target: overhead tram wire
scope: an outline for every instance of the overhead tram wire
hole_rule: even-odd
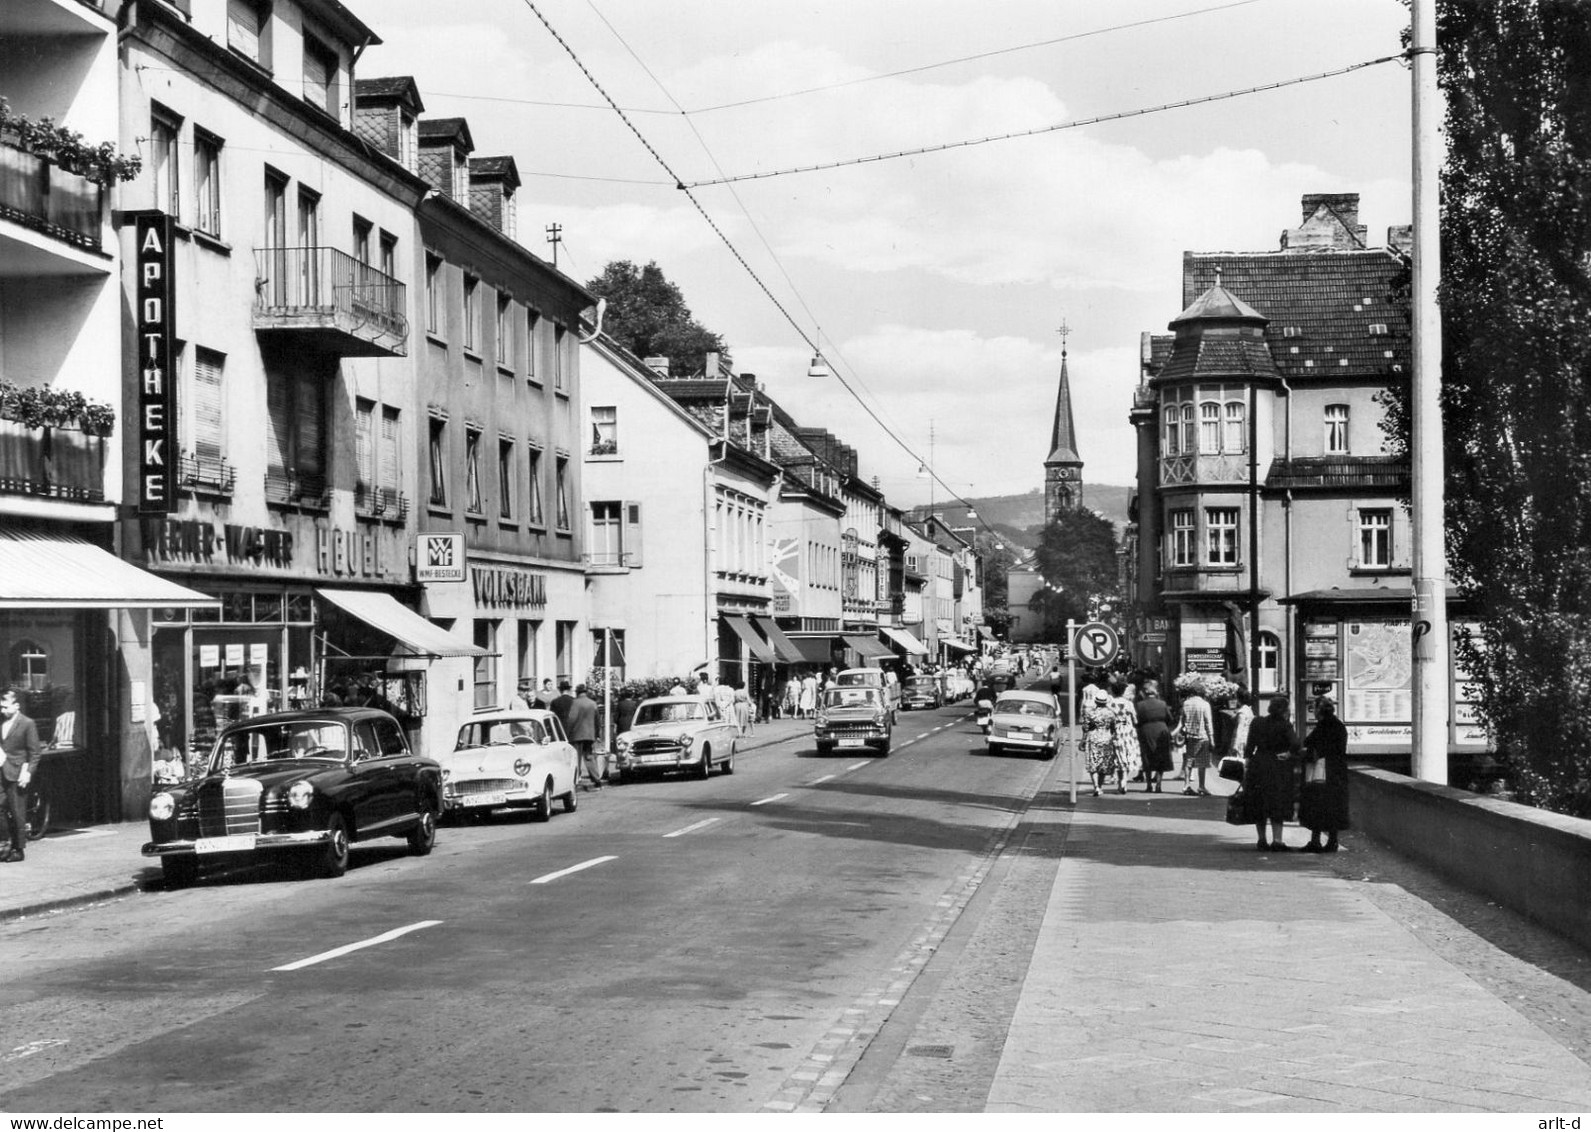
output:
[[[1068,121],[1030,129],[818,164],[691,182],[679,186],[685,190],[856,166],[979,146],[996,142],[1036,136],[1088,126],[1146,116],[1171,110],[1195,106],[1337,77],[1375,66],[1405,59],[1407,52],[1394,54],[1315,74],[1125,111]]]
[[[676,183],[676,187],[686,195],[703,219],[761,291],[806,345],[816,353],[820,351],[813,339],[762,279],[671,166],[618,105],[532,0],[521,0],[565,51],[581,72],[610,106],[643,147]],[[836,370],[834,376],[870,418],[910,457],[929,470],[931,478],[946,490],[947,495],[975,512],[975,508],[941,479],[936,471],[867,404],[843,375]],[[997,535],[979,515],[978,522],[993,535]]]

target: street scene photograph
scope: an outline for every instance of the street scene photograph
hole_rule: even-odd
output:
[[[0,0],[0,1019],[0,1132],[155,1132],[406,1120],[607,1114],[656,1126],[709,1114],[1003,1122],[1062,1113],[1089,1128],[1178,1117],[1449,1122],[1572,1132],[1591,1111],[1591,140],[1591,2],[1547,0]]]

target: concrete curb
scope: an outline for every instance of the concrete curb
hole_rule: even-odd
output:
[[[75,894],[71,896],[47,899],[13,908],[0,908],[0,924],[30,918],[117,899],[129,895],[146,891],[146,886],[138,882],[130,882],[101,889]]]

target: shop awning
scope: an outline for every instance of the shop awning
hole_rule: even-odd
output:
[[[397,602],[391,595],[379,592],[330,589],[318,589],[316,594],[370,626],[392,637],[418,655],[433,657],[474,657],[488,655],[486,650],[458,639],[449,632]]]
[[[954,633],[952,623],[947,619],[936,619],[934,624],[939,637],[953,637]]]
[[[950,636],[941,636],[940,642],[950,648],[957,649],[964,652],[973,652],[977,651],[976,647],[967,643],[958,637]]]
[[[803,654],[785,634],[771,617],[756,615],[752,615],[751,619],[767,638],[779,661],[785,663],[804,663]]]
[[[894,653],[875,639],[867,636],[855,634],[848,634],[843,636],[846,645],[859,653],[864,660],[885,659],[894,659]]]
[[[747,646],[757,659],[769,664],[776,664],[776,658],[771,648],[752,627],[745,616],[727,614],[720,617]]]
[[[818,637],[797,637],[790,639],[801,655],[803,663],[825,666],[833,663],[833,636],[820,636]]]
[[[904,649],[908,655],[924,655],[929,650],[912,634],[906,630],[890,626],[880,626],[880,632]]]
[[[125,561],[87,541],[69,537],[50,537],[31,533],[11,532],[0,535],[0,609],[140,609],[218,607],[218,600],[158,576]]]

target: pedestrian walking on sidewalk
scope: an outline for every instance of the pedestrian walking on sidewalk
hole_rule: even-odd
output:
[[[1311,830],[1311,840],[1302,848],[1307,852],[1337,852],[1339,848],[1339,832],[1349,827],[1349,808],[1346,728],[1336,714],[1335,701],[1329,696],[1322,696],[1316,702],[1316,724],[1304,741],[1304,770],[1299,799],[1299,824]],[[1323,846],[1320,839],[1324,832],[1327,839]]]
[[[1175,769],[1171,754],[1170,709],[1160,697],[1158,681],[1150,680],[1143,685],[1143,695],[1134,703],[1144,774],[1145,792],[1162,793],[1162,779],[1166,772]]]
[[[590,789],[599,791],[602,787],[602,771],[594,751],[596,735],[597,708],[595,703],[588,695],[586,686],[582,684],[576,689],[576,693],[568,709],[567,728],[570,740],[577,750],[580,765],[590,779]]]
[[[1079,720],[1081,727],[1081,741],[1086,769],[1093,783],[1093,796],[1100,797],[1107,777],[1116,772],[1115,748],[1113,741],[1115,717],[1109,705],[1109,697],[1101,688],[1091,683],[1083,687]]]
[[[1245,751],[1247,764],[1243,783],[1245,818],[1255,825],[1257,838],[1256,849],[1282,851],[1290,849],[1282,840],[1283,825],[1292,815],[1294,791],[1294,756],[1301,750],[1297,735],[1288,718],[1290,703],[1286,695],[1278,695],[1271,700],[1265,717],[1255,720],[1250,729]],[[1267,843],[1265,826],[1269,821],[1272,837]]]
[[[801,718],[811,718],[814,713],[817,699],[818,683],[814,674],[809,671],[802,681],[799,702],[799,713]]]
[[[1111,681],[1108,705],[1112,718],[1111,739],[1116,768],[1117,794],[1126,794],[1125,782],[1136,777],[1143,770],[1135,707],[1128,695],[1130,685],[1120,678]]]
[[[0,858],[0,863],[15,863],[24,861],[27,838],[27,826],[24,794],[42,756],[42,748],[34,721],[21,713],[19,700],[15,692],[8,690],[0,698],[0,748],[4,757],[0,765],[0,785],[3,789],[4,807],[10,834],[10,847]]]
[[[801,693],[801,681],[792,673],[784,685],[783,695],[780,712],[782,718],[798,718]]]
[[[753,727],[753,714],[750,696],[743,682],[734,689],[733,707],[737,726],[742,735],[751,735]]]
[[[1187,747],[1183,765],[1184,795],[1208,796],[1205,781],[1214,734],[1214,726],[1210,706],[1203,694],[1202,686],[1194,683],[1183,701],[1180,728]],[[1193,785],[1197,773],[1197,788]]]

